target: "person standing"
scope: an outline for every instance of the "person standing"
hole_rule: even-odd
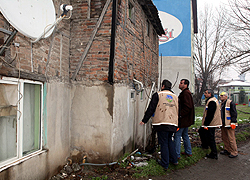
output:
[[[181,154],[189,156],[192,156],[192,150],[190,140],[188,134],[188,127],[194,124],[195,115],[194,106],[192,95],[188,87],[190,82],[186,79],[182,79],[180,82],[179,87],[182,91],[178,97],[179,99],[179,113],[178,126],[179,130],[175,133],[174,138],[175,147],[178,159],[180,159],[181,144],[181,136],[183,140],[185,152],[182,152]]]
[[[222,92],[220,95],[221,103],[221,117],[222,121],[221,134],[224,145],[224,151],[221,151],[220,154],[224,155],[228,155],[228,157],[233,158],[237,157],[238,155],[237,146],[235,136],[235,130],[237,122],[237,113],[236,106],[234,102],[228,99],[228,95],[226,92]]]
[[[222,126],[222,124],[220,112],[220,108],[218,100],[214,97],[214,93],[213,90],[209,89],[207,89],[204,93],[204,95],[206,99],[206,103],[203,115],[202,123],[202,127],[200,128],[199,132],[203,146],[207,147],[209,146],[211,150],[210,154],[207,154],[206,157],[209,158],[214,159],[218,159],[217,152],[216,144],[215,139],[215,131],[216,127],[218,127]]]
[[[172,140],[173,133],[176,132],[178,124],[178,97],[172,92],[171,88],[172,84],[171,82],[167,80],[163,80],[161,88],[161,91],[154,93],[151,100],[149,105],[140,124],[141,125],[145,125],[143,124],[147,123],[151,116],[153,116],[152,123],[154,129],[156,130],[161,151],[161,159],[160,164],[163,168],[168,169],[169,163],[170,162],[177,166],[178,162],[177,157],[175,150],[174,143]]]

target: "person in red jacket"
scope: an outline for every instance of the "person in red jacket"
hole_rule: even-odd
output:
[[[175,147],[178,159],[180,159],[181,144],[181,137],[182,137],[184,145],[185,152],[182,152],[181,154],[189,156],[192,156],[192,150],[190,140],[188,134],[188,127],[194,124],[195,114],[193,98],[191,93],[188,87],[189,87],[189,81],[186,79],[181,79],[179,86],[179,87],[182,91],[179,95],[178,97],[179,101],[179,111],[178,126],[179,130],[175,133],[174,138]]]

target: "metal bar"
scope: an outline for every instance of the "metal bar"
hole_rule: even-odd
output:
[[[86,48],[85,49],[80,59],[80,61],[71,79],[74,80],[75,80],[76,76],[78,73],[83,63],[92,44],[95,36],[99,27],[100,27],[102,21],[106,12],[111,1],[112,0],[107,0],[107,1],[99,18],[95,28],[93,31],[93,32],[90,38]]]
[[[0,27],[0,31],[6,34],[11,35],[12,33],[12,31],[9,31],[5,29],[1,28]]]
[[[5,50],[7,46],[9,46],[11,42],[17,33],[19,31],[15,30],[14,30],[5,42],[1,49],[0,50],[0,57],[2,55]]]

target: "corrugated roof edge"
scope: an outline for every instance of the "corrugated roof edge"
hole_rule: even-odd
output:
[[[147,16],[154,28],[159,36],[163,35],[164,33],[165,35],[165,32],[161,23],[161,21],[159,17],[158,10],[154,4],[153,4],[152,0],[138,0],[138,3],[141,5],[144,12]]]

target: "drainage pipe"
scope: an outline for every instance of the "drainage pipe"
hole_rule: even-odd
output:
[[[116,25],[117,9],[117,0],[113,0],[112,9],[112,20],[111,35],[110,52],[109,68],[108,77],[108,82],[112,85],[114,82],[114,64],[115,50],[115,46],[116,30]]]
[[[152,95],[152,93],[155,87],[155,82],[153,82],[152,85],[150,92],[150,93],[147,104],[145,108],[145,112],[146,111],[149,105]],[[143,146],[145,152],[146,144],[146,132],[147,128],[145,124],[144,129],[144,135],[143,139],[144,137]]]
[[[140,86],[139,90],[136,90],[140,92],[144,89],[143,84],[143,83],[135,79],[133,79],[134,82],[140,85]]]
[[[80,166],[87,165],[100,166],[113,165],[117,164],[119,162],[113,162],[111,163],[98,164],[90,163],[84,163],[80,164]]]

